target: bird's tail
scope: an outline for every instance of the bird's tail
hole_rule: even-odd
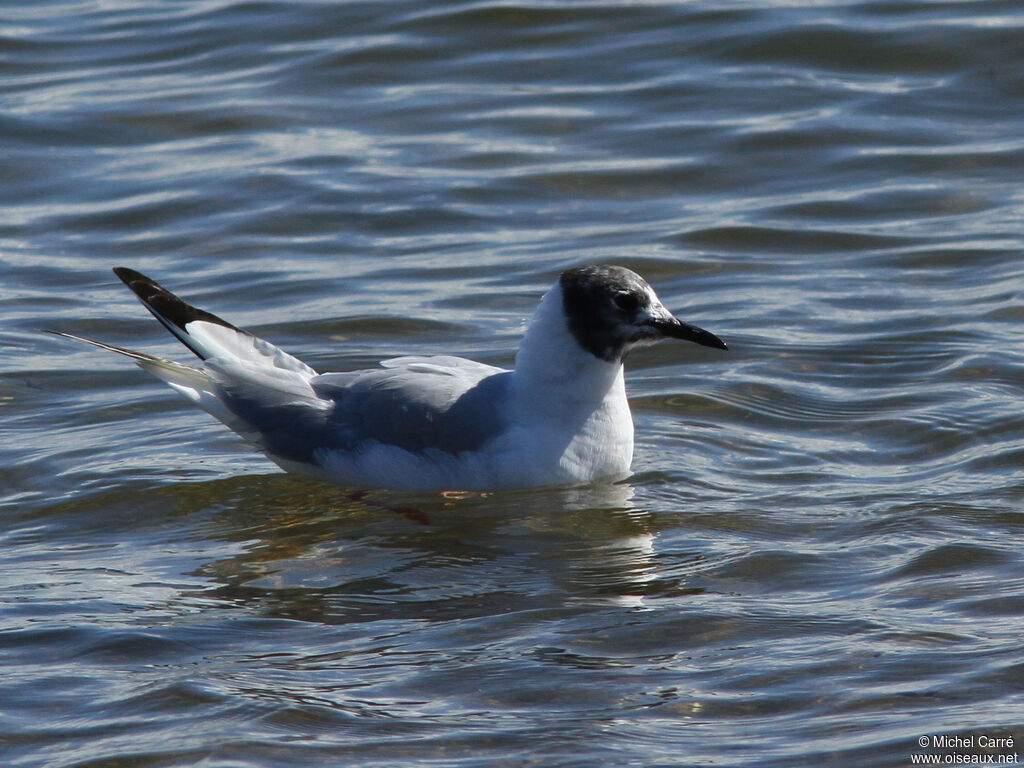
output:
[[[316,376],[316,371],[292,355],[207,311],[192,306],[150,278],[134,270],[117,266],[113,271],[136,295],[141,302],[165,328],[202,360],[217,358],[298,373],[306,379]]]
[[[129,357],[140,367],[168,384],[171,388],[237,431],[239,427],[238,418],[225,407],[217,391],[216,384],[206,372],[195,367],[153,356],[148,354],[65,332],[46,330],[47,333],[85,343]]]
[[[131,269],[117,267],[114,271],[164,327],[204,362],[195,367],[68,333],[50,332],[126,356],[233,430],[258,445],[275,461],[312,461],[312,447],[318,442],[307,438],[324,430],[330,403],[318,397],[310,382],[317,375],[316,371],[288,353],[204,310],[191,306],[149,278]]]

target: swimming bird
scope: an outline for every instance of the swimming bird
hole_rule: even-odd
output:
[[[276,346],[204,310],[193,307],[145,275],[122,266],[113,270],[157,320],[202,361],[199,365],[187,365],[67,333],[55,333],[124,355],[255,445],[280,467],[351,486],[429,491],[482,491],[556,485],[574,485],[628,476],[633,455],[634,428],[624,386],[623,361],[633,345],[673,338],[725,350],[727,345],[714,334],[675,318],[641,276],[621,266],[589,266],[568,269],[542,298],[522,340],[511,370],[452,356],[410,356],[384,360],[374,369],[322,374]]]

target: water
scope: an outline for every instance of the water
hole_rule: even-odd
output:
[[[0,514],[4,559],[0,574],[0,747],[4,765],[58,768],[170,766],[904,766],[918,754],[1012,760],[1024,739],[1022,400],[1022,171],[1024,167],[1024,10],[1016,0],[963,2],[265,2],[120,0],[3,4],[0,220]],[[53,327],[184,359],[185,355],[108,272],[119,263],[148,272],[185,296],[328,370],[361,367],[395,354],[455,353],[506,366],[537,299],[564,267],[587,262],[618,262],[647,275],[669,307],[729,341],[730,353],[669,344],[633,353],[627,377],[639,437],[633,479],[616,486],[458,497],[374,492],[366,496],[284,475],[126,361],[37,332]],[[986,746],[981,738],[1013,737],[1016,745]]]

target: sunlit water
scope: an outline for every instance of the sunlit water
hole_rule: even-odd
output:
[[[0,541],[0,752],[4,766],[427,766],[910,765],[915,754],[1009,757],[1024,750],[1024,492],[1022,184],[1024,169],[1024,12],[1018,0],[965,2],[261,2],[5,2],[2,13],[0,241]],[[461,497],[353,491],[286,476],[127,361],[37,332],[62,329],[183,359],[187,357],[108,271],[119,263],[145,271],[196,303],[269,338],[323,370],[357,369],[394,354],[458,354],[506,366],[539,296],[566,266],[615,262],[640,270],[679,315],[724,337],[730,353],[669,343],[632,354],[627,377],[639,439],[632,480],[619,485]],[[974,739],[975,746],[937,747],[942,735]],[[979,737],[1014,737],[1018,746],[984,746]]]

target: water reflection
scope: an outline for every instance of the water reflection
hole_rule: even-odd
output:
[[[173,486],[162,491],[176,496],[182,514],[196,513],[197,521],[189,535],[238,542],[242,551],[202,565],[194,574],[214,583],[201,596],[256,607],[265,615],[331,623],[385,619],[449,619],[600,603],[642,607],[646,594],[661,592],[657,545],[659,520],[634,503],[635,489],[626,483],[577,488],[469,495],[418,495],[379,491],[359,493],[287,476],[270,475]]]

